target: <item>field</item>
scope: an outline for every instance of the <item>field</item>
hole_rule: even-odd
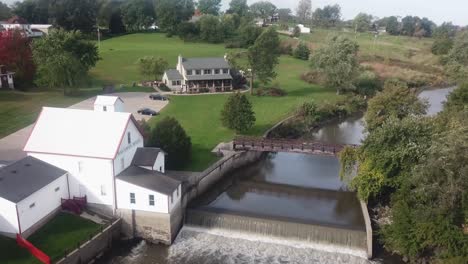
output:
[[[100,227],[99,225],[92,222],[70,214],[61,213],[30,237],[28,239],[32,244],[41,250],[54,260],[60,259],[63,255],[65,251],[70,251],[76,247],[78,243],[82,243],[89,239],[89,236],[96,234]],[[28,251],[17,246],[15,241],[12,239],[0,236],[0,246],[1,250],[0,259],[0,263],[16,264],[20,264],[41,263],[30,255]]]
[[[178,54],[189,57],[223,56],[227,51],[222,44],[186,43],[176,37],[168,38],[162,34],[153,33],[122,36],[102,41],[100,51],[101,60],[91,72],[96,84],[107,83],[117,86],[123,85],[128,86],[144,79],[138,72],[136,61],[142,56],[159,56],[167,59],[171,67],[175,67]],[[154,118],[150,124],[153,125],[164,116],[173,116],[178,119],[191,137],[193,145],[193,157],[186,169],[200,171],[210,165],[216,158],[210,152],[219,142],[231,140],[236,133],[221,126],[220,112],[228,95],[201,95],[199,96],[172,96],[170,105],[162,111],[161,117]],[[429,51],[432,40],[387,36],[380,37],[375,43],[371,34],[359,34],[356,38],[361,47],[360,59],[381,75],[387,74],[389,77],[401,75],[412,78],[416,75],[423,75],[428,78],[436,79],[438,69],[435,65],[436,59]],[[286,56],[282,56],[277,69],[278,77],[272,84],[288,92],[287,96],[278,98],[270,97],[250,97],[256,114],[257,122],[248,134],[260,135],[277,122],[288,115],[302,102],[313,100],[320,103],[326,100],[333,101],[339,99],[333,89],[309,84],[300,79],[300,75],[309,70],[309,63]],[[33,122],[42,106],[67,106],[99,93],[99,88],[85,89],[79,97],[64,97],[60,91],[20,92],[0,92],[0,138]],[[328,30],[316,30],[310,35],[304,35],[302,39],[315,49],[325,45],[327,39],[338,32]],[[121,91],[141,90],[138,88],[125,88]],[[354,33],[339,32],[354,38]]]

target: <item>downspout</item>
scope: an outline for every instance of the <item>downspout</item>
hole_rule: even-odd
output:
[[[113,198],[113,216],[116,216],[117,212],[117,200],[116,183],[116,179],[114,167],[114,160],[111,160],[112,171],[112,175],[113,179],[112,178]]]

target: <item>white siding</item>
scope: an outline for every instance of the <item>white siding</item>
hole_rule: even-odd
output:
[[[17,215],[16,206],[14,203],[4,199],[0,197],[0,233],[9,233],[14,234],[19,233],[19,228],[17,219]]]
[[[117,207],[121,209],[137,210],[153,212],[162,213],[169,213],[168,206],[168,196],[139,186],[134,185],[124,181],[117,179],[116,183],[117,187]],[[154,195],[155,201],[154,207],[149,205],[149,195]],[[135,193],[135,204],[130,203],[130,193]]]
[[[171,212],[176,204],[180,202],[181,198],[181,185],[179,185],[179,187],[173,192],[172,197],[172,201],[169,196],[169,212]]]
[[[138,148],[143,147],[144,142],[143,137],[133,122],[130,122],[126,130],[124,135],[116,158],[114,161],[114,171],[116,176],[120,174],[124,170],[130,166],[137,149]],[[128,133],[130,133],[130,138],[132,142],[128,143]],[[123,168],[122,165],[122,160],[123,162]]]
[[[169,80],[169,79],[166,73],[165,73],[162,79],[162,80],[167,87],[174,91],[182,89],[181,88],[182,84],[184,84],[183,80],[178,80],[181,81],[181,85],[173,85],[172,80]]]
[[[113,182],[112,160],[104,159],[69,156],[50,154],[29,153],[29,155],[69,172],[69,187],[71,196],[77,196],[81,197],[86,195],[89,203],[112,205],[114,204],[113,193],[114,193]]]
[[[114,104],[94,104],[94,111],[103,112],[125,112],[124,103],[120,100],[116,100]]]
[[[18,208],[18,212],[20,220],[21,231],[24,232],[55,210],[61,205],[61,198],[69,199],[68,194],[67,179],[66,175],[63,176],[24,199],[17,204]],[[58,189],[56,192],[56,187]]]
[[[160,152],[157,157],[154,165],[153,168],[154,171],[158,171],[164,173],[165,173],[165,154],[162,152]]]

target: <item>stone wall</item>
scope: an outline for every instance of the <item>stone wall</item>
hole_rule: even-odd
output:
[[[98,234],[85,243],[75,250],[68,254],[63,258],[55,263],[59,264],[74,264],[89,263],[93,261],[97,257],[98,257],[111,248],[114,242],[120,239],[121,225],[121,219],[119,219],[114,221],[111,225],[104,229]]]

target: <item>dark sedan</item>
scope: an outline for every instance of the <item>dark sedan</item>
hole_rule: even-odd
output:
[[[151,116],[155,116],[159,113],[151,109],[147,108],[143,108],[138,110],[138,114]]]
[[[164,101],[168,101],[169,99],[169,98],[159,94],[151,94],[149,97],[150,99],[155,100]]]

